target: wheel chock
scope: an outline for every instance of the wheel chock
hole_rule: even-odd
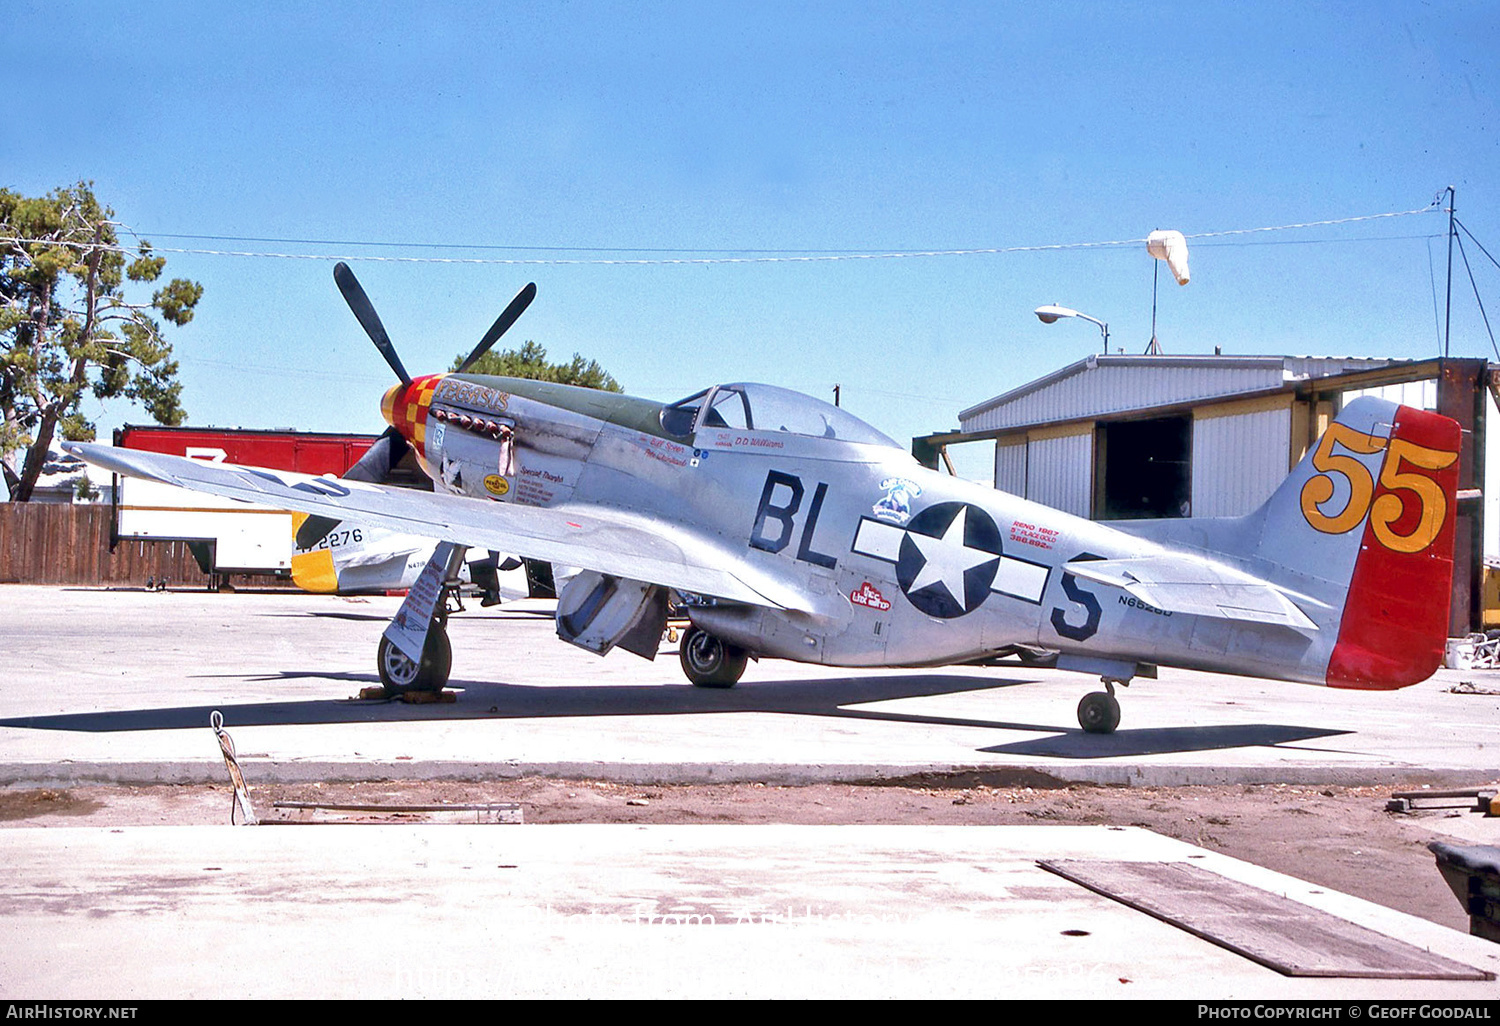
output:
[[[410,704],[446,704],[456,702],[456,692],[446,689],[440,692],[422,691],[410,691],[393,695],[383,686],[378,685],[361,689],[356,697],[360,701],[376,701],[397,700]]]
[[[444,690],[439,692],[425,691],[409,691],[397,696],[398,700],[411,704],[450,704],[456,702],[456,693],[449,690]]]

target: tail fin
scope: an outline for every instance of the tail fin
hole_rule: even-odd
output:
[[[1261,519],[1256,557],[1273,565],[1277,583],[1323,600],[1339,615],[1322,625],[1328,653],[1326,684],[1342,688],[1392,689],[1423,681],[1442,664],[1452,587],[1458,469],[1461,439],[1459,424],[1450,418],[1367,396],[1351,402],[1254,519]]]

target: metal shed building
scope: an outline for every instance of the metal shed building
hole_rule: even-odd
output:
[[[1486,478],[1500,482],[1483,444],[1495,375],[1484,360],[1441,359],[1409,361],[1335,357],[1189,355],[1094,355],[960,412],[960,430],[913,439],[913,452],[927,465],[936,466],[944,447],[961,443],[994,442],[993,486],[1074,514],[1101,520],[1143,517],[1234,516],[1251,512],[1266,500],[1350,398],[1370,393],[1451,416],[1464,428],[1452,632],[1457,636],[1482,626],[1483,556],[1500,561],[1500,496],[1480,486]]]

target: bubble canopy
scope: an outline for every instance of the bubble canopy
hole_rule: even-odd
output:
[[[895,441],[847,412],[826,402],[781,387],[750,383],[732,383],[706,389],[662,408],[659,420],[664,430],[677,437],[687,438],[703,428],[716,428],[788,433],[902,449]]]

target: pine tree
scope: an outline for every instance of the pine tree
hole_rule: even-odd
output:
[[[0,188],[0,414],[0,453],[13,501],[28,501],[56,434],[73,441],[93,440],[95,426],[80,413],[81,398],[89,391],[100,400],[122,397],[138,402],[159,424],[178,424],[184,418],[172,349],[156,317],[178,326],[188,324],[203,292],[200,284],[175,278],[156,290],[148,302],[133,301],[126,296],[127,283],[138,287],[159,280],[166,262],[143,240],[130,247],[120,246],[113,211],[99,204],[88,181],[34,199]],[[14,465],[18,451],[25,454],[19,467]]]

